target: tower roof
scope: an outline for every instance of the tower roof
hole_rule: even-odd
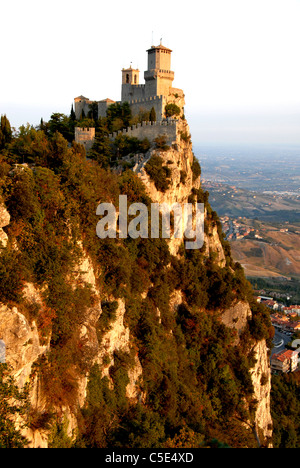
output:
[[[110,103],[114,103],[116,102],[110,99],[111,98],[108,98],[104,99],[98,102],[105,103],[103,102]]]
[[[89,98],[87,98],[82,95],[77,97],[76,96],[75,100],[89,100]]]
[[[171,53],[172,51],[172,50],[166,47],[161,44],[158,46],[151,46],[151,48],[147,50],[148,53],[155,50],[162,50],[167,51]]]

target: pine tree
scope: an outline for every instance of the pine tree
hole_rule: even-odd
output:
[[[156,122],[157,118],[156,117],[156,112],[154,108],[155,107],[152,107],[150,113],[149,120],[152,122]]]
[[[3,149],[6,144],[10,143],[10,142],[12,139],[12,132],[10,123],[5,114],[1,116],[0,131],[0,150]]]
[[[18,389],[9,373],[9,370],[6,364],[1,364],[0,367],[0,449],[7,448],[24,448],[27,441],[21,434],[21,433],[15,426],[14,420],[17,415],[24,414],[28,405],[28,393],[27,389],[21,391]]]
[[[73,105],[72,103],[70,115],[70,120],[75,121],[76,119],[75,111],[74,110]]]

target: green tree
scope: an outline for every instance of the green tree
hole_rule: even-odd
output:
[[[95,101],[90,104],[89,103],[89,108],[88,117],[96,121],[98,120],[98,103]]]
[[[299,447],[300,441],[300,379],[298,373],[292,374],[272,376],[271,407],[272,417],[274,425],[274,435],[273,440],[275,448],[295,448]]]
[[[153,181],[157,190],[164,192],[169,188],[170,183],[171,171],[168,167],[163,165],[163,159],[159,156],[154,155],[150,159],[145,166],[145,170],[150,177]]]
[[[24,268],[22,264],[22,255],[18,252],[10,248],[0,249],[0,294],[1,302],[8,302],[12,301],[15,302],[19,302],[22,298],[22,290],[24,283],[25,272]]]
[[[155,107],[152,107],[150,112],[149,119],[151,122],[155,122],[157,118],[156,116],[156,112],[154,108]]]
[[[193,175],[193,181],[197,180],[200,176],[201,174],[201,167],[198,161],[194,155],[192,166],[191,167]]]
[[[107,123],[109,131],[116,131],[129,126],[132,118],[132,114],[131,109],[128,102],[121,103],[115,103],[109,106],[107,110]]]
[[[95,138],[94,144],[89,152],[89,158],[94,160],[98,162],[99,166],[104,168],[108,168],[112,154],[112,147],[111,142],[108,136],[108,131],[106,126],[106,122],[101,119],[99,119],[97,123]]]
[[[27,163],[34,163],[40,165],[46,165],[49,154],[49,141],[44,130],[36,129],[28,124],[26,126],[22,125],[19,129],[18,135],[14,138],[9,146],[9,155],[8,159],[12,162]],[[46,126],[42,123],[39,128],[43,126],[46,131]]]
[[[180,107],[173,103],[170,103],[165,106],[165,113],[166,117],[179,116],[181,112],[181,111]]]
[[[12,138],[12,132],[10,123],[5,114],[1,116],[0,129],[0,150],[4,148],[7,144],[11,142]]]
[[[71,107],[70,118],[69,116],[70,120],[75,121],[76,119],[76,117],[73,105],[73,103]]]
[[[0,364],[0,448],[24,448],[27,442],[25,438],[22,436],[20,431],[15,427],[14,418],[18,415],[24,415],[28,406],[28,392],[26,387],[24,390],[19,390],[15,384],[13,379],[10,374],[7,364]]]
[[[7,195],[7,201],[6,203],[9,211],[12,215],[12,222],[22,220],[30,221],[39,216],[40,206],[35,188],[35,184],[33,172],[27,168],[23,170],[17,170],[13,175],[9,193]]]
[[[72,120],[64,114],[60,113],[53,113],[49,121],[49,130],[50,136],[54,136],[56,132],[58,132],[62,134],[64,138],[70,142],[72,142],[74,138],[74,127],[73,125],[74,121],[70,121]]]
[[[50,150],[48,159],[47,163],[48,167],[58,173],[59,168],[64,164],[66,160],[71,157],[72,151],[68,147],[68,142],[60,132],[56,131],[56,132],[50,141]]]

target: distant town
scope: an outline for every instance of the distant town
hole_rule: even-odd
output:
[[[274,341],[273,342],[274,346],[271,353],[271,371],[276,374],[281,373],[300,372],[300,305],[292,305],[287,307],[270,297],[260,296],[256,297],[257,302],[263,303],[266,306],[271,310],[271,321],[275,331]]]
[[[258,239],[262,239],[258,231],[242,223],[242,219],[246,220],[246,218],[238,218],[237,220],[229,218],[228,216],[224,216],[220,218],[223,227],[223,231],[225,234],[227,240],[239,240],[244,238],[248,236],[252,233],[254,233],[253,236]]]
[[[233,219],[228,216],[222,216],[220,219],[222,223],[223,230],[226,235],[227,240],[240,240],[246,238],[248,238],[262,240],[265,238],[261,234],[260,230],[254,228],[247,225],[247,217],[238,217],[238,219]],[[289,227],[282,227],[277,230],[282,233],[289,233]],[[300,230],[298,231],[292,231],[300,235]]]

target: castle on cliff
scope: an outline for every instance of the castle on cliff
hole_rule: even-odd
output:
[[[162,121],[165,117],[165,108],[167,104],[176,104],[180,109],[182,115],[184,111],[184,94],[181,89],[173,88],[174,73],[171,69],[171,56],[172,50],[160,44],[159,46],[153,46],[147,50],[148,56],[148,69],[144,73],[145,84],[139,84],[139,70],[131,67],[122,69],[122,82],[121,99],[121,103],[128,102],[132,111],[133,116],[147,112],[154,108],[156,115],[156,121]],[[80,96],[75,99],[75,114],[78,121],[82,115],[87,116],[90,110],[90,104],[97,102],[98,106],[98,117],[106,117],[106,112],[109,106],[116,102],[108,98],[100,101],[92,101],[84,96]]]

